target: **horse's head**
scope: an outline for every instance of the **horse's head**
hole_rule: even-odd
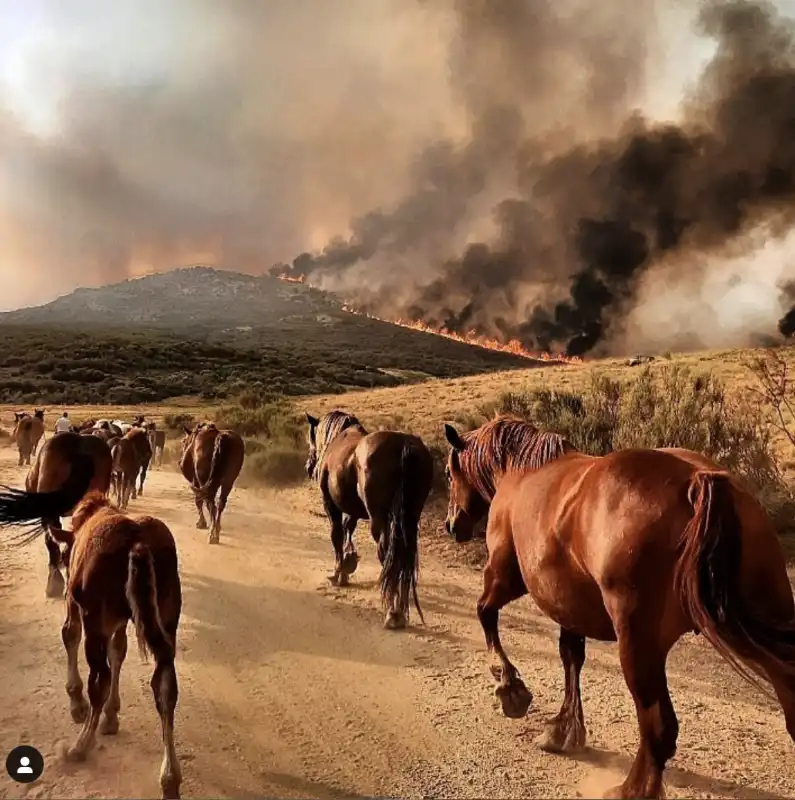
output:
[[[305,465],[306,474],[311,479],[313,478],[317,464],[318,459],[317,442],[317,430],[320,420],[306,412],[308,427],[307,441],[308,439],[309,450]]]
[[[40,420],[44,420],[44,413],[45,413],[43,409],[36,409],[34,413],[34,417]]]
[[[486,515],[489,505],[472,483],[471,477],[462,467],[462,455],[469,445],[452,425],[444,424],[445,436],[451,447],[445,471],[445,475],[448,486],[449,500],[447,518],[445,524],[446,533],[455,537],[456,542],[465,542],[472,539],[475,525]]]

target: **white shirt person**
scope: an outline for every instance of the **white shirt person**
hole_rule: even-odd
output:
[[[68,418],[68,412],[63,412],[62,416],[56,421],[55,426],[55,433],[67,432],[71,430],[72,426],[71,422]]]

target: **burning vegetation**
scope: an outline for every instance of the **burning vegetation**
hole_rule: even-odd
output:
[[[388,319],[380,317],[358,308],[348,303],[343,303],[340,309],[344,312],[408,329],[439,336],[465,344],[497,352],[504,352],[534,361],[546,361],[558,363],[582,363],[582,359],[578,357],[555,355],[545,352],[534,352],[527,349],[517,340],[502,342],[496,339],[479,335],[474,331],[462,334],[442,328],[437,328],[418,320]],[[304,275],[291,276],[286,274],[279,274],[275,276],[285,282],[311,286]]]

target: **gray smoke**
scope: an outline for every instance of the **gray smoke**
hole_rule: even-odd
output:
[[[459,39],[453,64],[473,120],[470,141],[462,148],[436,147],[426,151],[411,191],[393,211],[373,213],[351,224],[352,236],[313,256],[304,254],[290,266],[324,284],[357,294],[358,303],[377,313],[401,313],[452,329],[519,339],[527,345],[579,354],[623,346],[629,330],[660,347],[668,344],[697,345],[709,315],[687,326],[676,315],[679,292],[668,289],[670,318],[663,332],[644,329],[644,296],[693,281],[691,272],[701,270],[697,287],[704,291],[722,256],[746,255],[757,248],[761,239],[781,239],[790,231],[795,207],[795,39],[792,22],[781,17],[770,2],[705,2],[698,16],[699,31],[718,45],[686,102],[677,123],[658,124],[630,111],[651,64],[648,32],[654,29],[653,4],[614,5],[597,12],[584,5],[562,11],[559,4],[510,4],[459,3]],[[480,242],[468,237],[490,193],[493,228]],[[730,293],[731,283],[748,275],[741,267],[715,295],[701,303],[714,312]],[[774,283],[767,288],[768,327],[773,330],[782,299]],[[399,262],[418,265],[408,290],[400,272],[390,267]],[[448,256],[428,263],[427,252],[445,250]],[[395,286],[382,276],[400,274]],[[747,328],[741,331],[746,339],[758,332]]]

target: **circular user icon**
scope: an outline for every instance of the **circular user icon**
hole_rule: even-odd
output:
[[[6,761],[6,768],[9,775],[13,780],[22,783],[31,783],[40,778],[44,770],[44,759],[40,752],[34,747],[27,745],[20,745],[9,752]]]

